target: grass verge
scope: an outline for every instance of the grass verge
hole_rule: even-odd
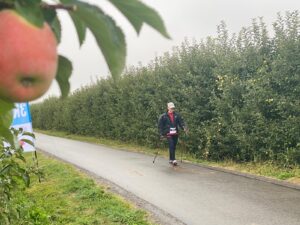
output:
[[[11,224],[18,225],[48,225],[52,224],[75,225],[91,225],[95,224],[108,225],[120,224],[137,225],[146,225],[150,224],[148,216],[145,212],[134,207],[121,198],[106,191],[104,187],[97,185],[93,180],[70,165],[59,161],[43,154],[38,154],[39,163],[45,177],[40,184],[36,178],[31,181],[31,187],[25,191],[25,195],[21,192],[16,194],[14,203],[20,211],[20,218]],[[26,153],[27,162],[30,162],[31,153]]]
[[[182,157],[183,160],[195,163],[209,165],[207,166],[219,167],[227,169],[246,173],[268,177],[286,181],[300,185],[300,167],[296,166],[292,168],[284,168],[274,164],[270,162],[264,162],[256,163],[252,162],[242,163],[237,163],[232,161],[216,162],[201,160],[198,159],[192,155],[183,153]],[[166,147],[165,150],[153,149],[148,148],[144,146],[140,146],[135,144],[129,143],[125,143],[120,141],[101,138],[70,134],[65,132],[57,131],[48,131],[40,130],[36,129],[36,131],[44,134],[76,140],[92,143],[104,145],[115,148],[131,151],[140,152],[153,155],[158,151],[160,155],[167,157],[168,153]],[[181,147],[180,144],[177,153],[177,158],[181,157]]]

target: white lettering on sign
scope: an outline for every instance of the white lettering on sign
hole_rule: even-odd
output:
[[[26,105],[25,103],[19,103],[21,104],[16,104],[16,108],[14,110],[14,119],[16,118],[25,117],[27,116],[27,112],[25,111]]]

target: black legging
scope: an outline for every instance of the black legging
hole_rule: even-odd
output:
[[[176,159],[175,156],[176,146],[178,141],[178,137],[177,135],[175,136],[171,136],[167,137],[168,142],[169,146],[169,159],[172,160],[172,161]]]

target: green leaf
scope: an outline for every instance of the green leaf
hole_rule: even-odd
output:
[[[35,137],[34,133],[28,132],[23,132],[22,135],[25,136],[29,136],[33,138],[35,138]]]
[[[58,43],[60,43],[61,39],[61,25],[56,12],[55,10],[47,8],[42,8],[42,12],[45,20],[49,25],[54,33],[56,37]]]
[[[25,163],[26,163],[26,161],[25,157],[21,154],[16,154],[16,158],[17,158],[21,160]]]
[[[105,14],[101,9],[96,6],[86,3],[75,0],[70,1],[63,1],[75,5],[76,5],[77,9],[70,13],[80,20],[83,21],[87,28],[91,31],[95,38],[97,43],[101,50],[107,63],[113,77],[116,78],[120,75],[123,70],[125,65],[126,49],[126,45],[124,35],[122,31],[116,24],[113,19]]]
[[[82,45],[85,39],[86,35],[86,29],[87,31],[85,23],[78,18],[77,15],[71,12],[69,12],[71,18],[73,22],[76,29],[79,40],[80,46]]]
[[[9,128],[12,122],[12,111],[14,107],[14,104],[12,102],[8,102],[0,99],[0,124],[2,124],[6,127]]]
[[[41,0],[16,0],[15,3],[15,7],[17,12],[30,23],[33,24],[38,27],[42,27],[44,23],[44,18],[41,7],[40,6]]]
[[[22,177],[25,184],[27,188],[28,186],[29,188],[30,182],[30,177],[28,173],[26,172],[25,172]]]
[[[10,128],[10,129],[13,134],[13,135],[17,137],[22,131],[22,128],[17,129],[13,127]]]
[[[10,102],[9,102],[5,100],[0,99],[0,107],[1,105],[0,110],[0,115],[1,115],[12,110],[14,107],[14,103]]]
[[[56,16],[53,21],[50,25],[56,37],[57,41],[57,43],[60,43],[61,41],[61,24],[59,18],[58,20],[58,16]]]
[[[1,136],[5,138],[5,142],[6,140],[12,147],[16,146],[14,144],[14,139],[12,134],[9,129],[1,127],[0,128],[0,132]]]
[[[170,37],[166,29],[163,21],[157,12],[153,9],[142,3],[141,1],[137,0],[128,0],[124,1],[116,0],[109,0],[114,6],[120,10],[123,14],[130,22],[135,29],[137,33],[139,33],[144,22],[145,23],[146,23],[167,38],[171,38]]]
[[[69,59],[65,58],[65,57],[60,55],[59,58],[58,69],[56,77],[56,79],[59,85],[61,92],[63,98],[67,96],[69,92],[70,88],[69,78],[70,78],[72,71],[72,64]]]
[[[22,141],[34,147],[35,146],[33,142],[30,140],[26,139],[22,139],[19,141]]]
[[[8,171],[9,173],[9,171],[12,166],[10,163],[9,165],[7,165],[3,168],[1,169],[0,174],[6,174]]]
[[[14,104],[10,102],[6,102],[6,101],[0,99],[0,136],[4,137],[12,146],[13,144],[13,136],[9,128],[11,126],[13,117],[12,112],[13,107],[14,109]]]
[[[57,15],[56,11],[52,9],[46,8],[42,8],[42,12],[45,20],[48,24],[51,24],[54,20]]]

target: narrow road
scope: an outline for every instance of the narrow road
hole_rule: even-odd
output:
[[[108,180],[175,217],[184,224],[193,225],[300,225],[300,191],[298,190],[248,178],[184,163],[177,167],[170,167],[167,160],[159,157],[153,165],[153,157],[142,154],[118,150],[98,145],[49,136],[41,134],[36,134],[36,147]]]

